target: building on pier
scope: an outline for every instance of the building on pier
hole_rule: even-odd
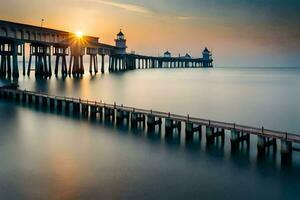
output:
[[[184,58],[189,59],[193,58],[187,53],[186,54],[184,57]]]
[[[203,66],[206,67],[212,67],[212,52],[207,49],[207,48],[206,46],[202,53],[203,59]]]
[[[168,51],[167,50],[164,54],[164,58],[171,58],[171,53]]]
[[[126,54],[126,49],[127,49],[125,36],[122,31],[121,29],[120,31],[117,35],[117,38],[115,40],[116,47],[118,48],[116,53],[118,54],[122,54],[122,55]]]

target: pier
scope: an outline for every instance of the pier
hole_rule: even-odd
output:
[[[293,146],[300,143],[300,135],[285,132],[266,129],[263,127],[259,128],[236,124],[205,119],[162,112],[125,106],[116,104],[110,104],[67,97],[56,96],[35,92],[4,88],[0,88],[0,99],[5,99],[11,102],[21,103],[25,105],[30,105],[59,112],[72,113],[87,118],[95,119],[100,118],[112,122],[116,122],[119,124],[126,122],[132,127],[141,126],[151,132],[163,125],[165,126],[165,137],[173,137],[173,134],[181,134],[184,132],[186,140],[193,140],[194,134],[198,133],[200,138],[205,132],[207,144],[214,143],[220,137],[223,143],[226,134],[230,134],[230,139],[232,151],[236,151],[240,145],[246,142],[249,148],[250,137],[257,137],[257,152],[261,155],[265,154],[266,150],[272,147],[275,153],[277,150],[277,142],[280,141],[280,150],[283,162],[291,159],[293,150],[300,151]],[[181,129],[183,125],[186,129]]]
[[[184,56],[172,57],[170,53],[166,52],[163,56],[152,56],[140,55],[133,53],[127,53],[126,39],[121,30],[117,35],[114,45],[105,44],[100,41],[98,37],[88,36],[80,36],[70,32],[42,27],[0,20],[0,78],[18,78],[20,74],[19,60],[22,59],[22,74],[30,76],[32,71],[35,71],[35,76],[43,78],[50,78],[53,74],[58,77],[59,71],[63,77],[69,76],[80,77],[84,74],[84,64],[83,60],[84,56],[89,56],[90,60],[89,73],[98,73],[99,69],[101,73],[105,73],[105,68],[111,73],[138,69],[161,68],[206,68],[213,67],[212,53],[206,48],[203,50],[201,58],[193,58],[187,54]],[[26,45],[29,45],[29,58],[27,67],[26,64]],[[51,60],[53,56],[55,59],[54,74]],[[105,67],[105,58],[108,57],[108,66]],[[67,62],[68,57],[69,63]]]

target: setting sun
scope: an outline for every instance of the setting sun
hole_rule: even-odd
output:
[[[76,37],[81,38],[83,35],[84,34],[80,31],[77,31],[76,33]]]

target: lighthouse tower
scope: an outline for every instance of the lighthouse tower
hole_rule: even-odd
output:
[[[205,48],[202,53],[203,57],[203,67],[212,67],[212,60],[213,62],[212,58],[212,54],[211,51],[210,51],[206,48]]]
[[[124,35],[121,30],[120,31],[117,35],[117,38],[115,40],[116,46],[119,50],[118,49],[118,54],[126,54],[126,49],[127,49],[125,36]]]

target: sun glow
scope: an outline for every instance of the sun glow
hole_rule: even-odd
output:
[[[81,31],[77,31],[76,34],[77,39],[78,38],[82,38],[83,37],[83,33]]]

